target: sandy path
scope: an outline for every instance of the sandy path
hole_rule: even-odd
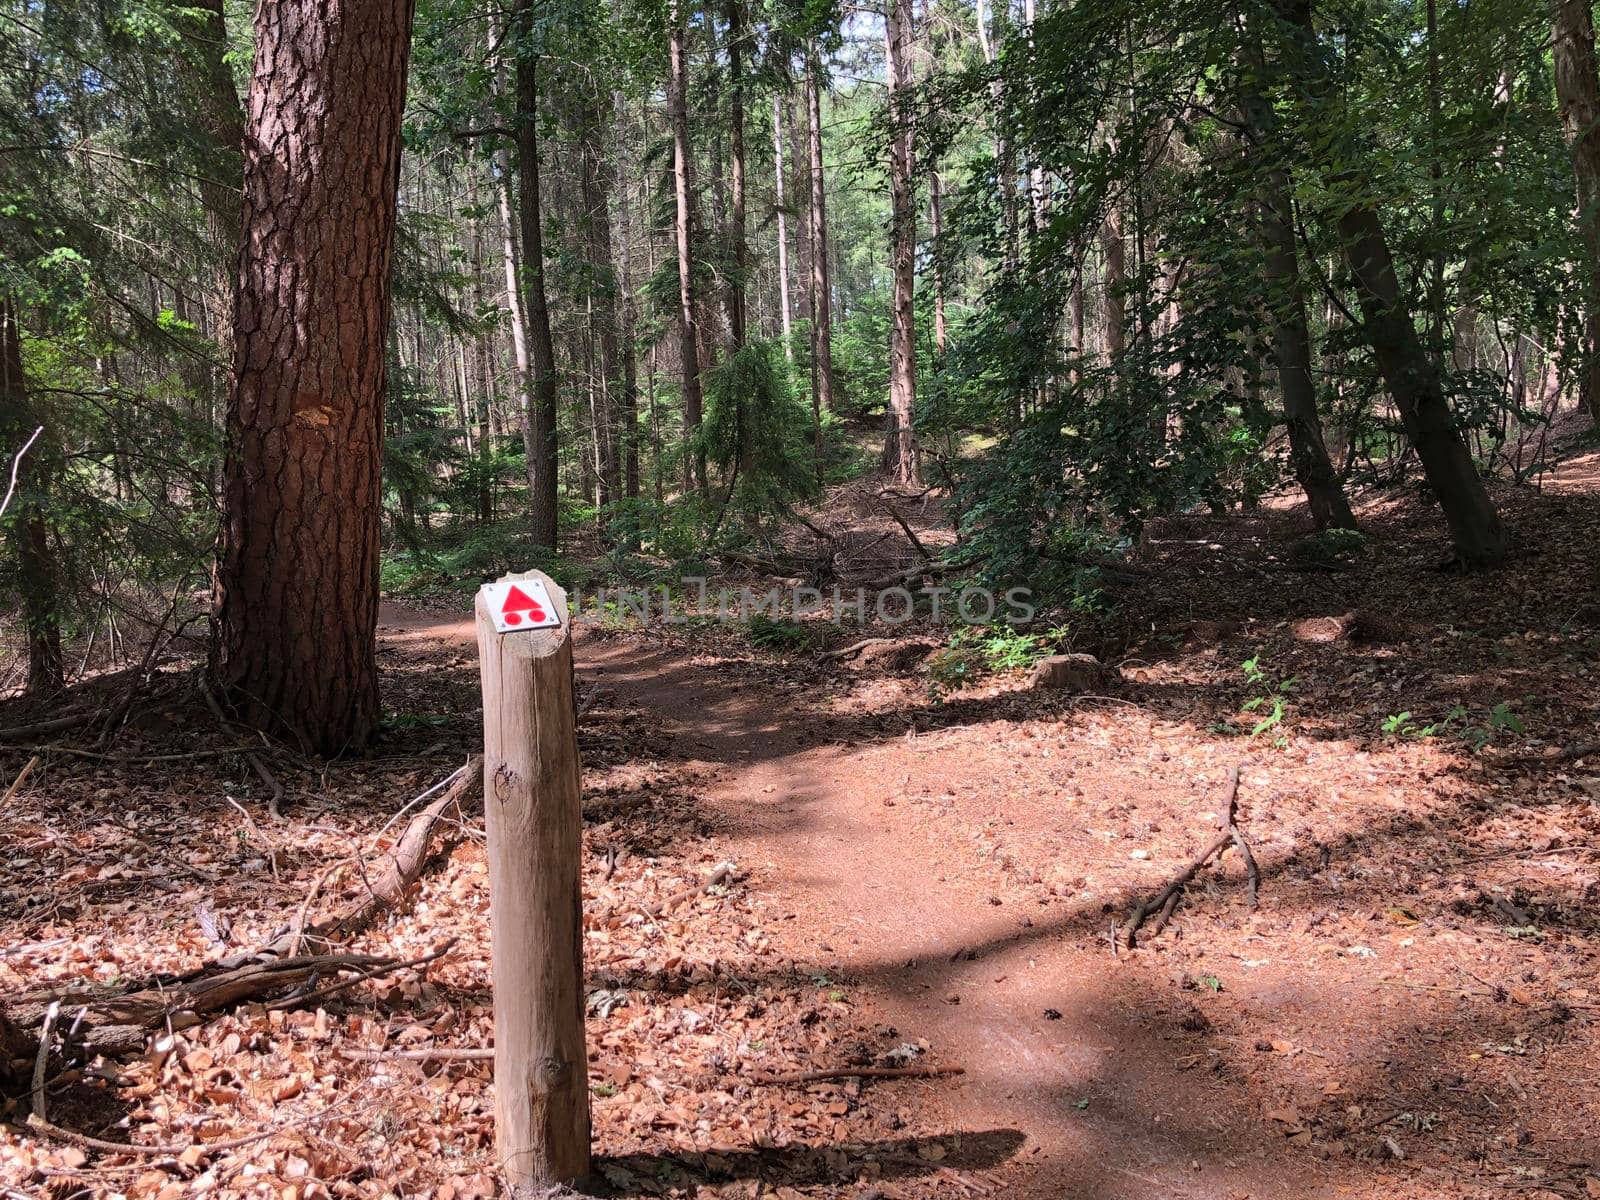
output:
[[[780,933],[795,959],[819,963],[908,1039],[926,1039],[936,1062],[965,1066],[965,1077],[902,1085],[905,1107],[939,1116],[968,1137],[1025,1135],[1016,1157],[995,1175],[1004,1195],[1018,1197],[1304,1197],[1335,1192],[1299,1155],[1284,1155],[1279,1137],[1219,1102],[1220,1085],[1203,1070],[1176,1072],[1171,1062],[1180,1052],[1127,996],[1129,986],[1107,953],[1091,954],[1018,906],[986,894],[983,877],[959,850],[972,831],[942,825],[906,797],[940,787],[943,753],[914,751],[897,740],[854,746],[814,744],[798,702],[624,640],[586,639],[579,633],[577,660],[581,682],[608,688],[653,713],[702,781],[700,793],[757,886],[795,914]],[[471,621],[429,617],[386,604],[381,621],[386,640],[435,639],[471,643]]]

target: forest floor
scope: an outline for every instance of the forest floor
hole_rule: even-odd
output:
[[[892,652],[850,661],[757,649],[738,626],[581,627],[577,642],[584,768],[586,953],[597,1188],[609,1195],[1096,1198],[1600,1197],[1600,451],[1498,497],[1526,551],[1487,576],[1443,575],[1438,514],[1411,493],[1366,497],[1360,511],[1372,545],[1349,562],[1303,564],[1292,551],[1304,517],[1290,510],[1166,520],[1146,538],[1115,616],[1085,645],[1117,668],[1097,695],[1033,690],[1020,674],[932,690],[920,660],[951,631],[900,625]],[[391,720],[375,757],[323,765],[277,756],[286,816],[270,819],[249,769],[197,700],[184,661],[159,674],[108,748],[63,733],[55,749],[0,744],[0,788],[41,758],[0,816],[0,996],[191,969],[361,894],[355,861],[399,808],[481,744],[475,646],[466,614],[393,603],[382,612],[380,657]],[[169,1034],[152,1053],[54,1079],[50,1119],[103,1139],[189,1145],[182,1155],[129,1157],[0,1126],[0,1182],[27,1196],[489,1196],[493,1188],[488,1063],[400,1055],[489,1044],[485,857],[469,818],[466,838],[426,873],[411,904],[359,940],[359,949],[412,960],[455,938],[440,961],[299,1004],[246,1007]],[[1238,823],[1261,868],[1254,909],[1236,854],[1200,872],[1166,929],[1130,949],[1115,928],[1218,834],[1230,770],[1239,768]],[[963,1069],[925,1078],[770,1083],[772,1076],[868,1065]],[[1280,723],[1250,737],[1273,696],[1285,702]],[[273,1135],[232,1150],[204,1147],[261,1131]],[[933,540],[936,512],[911,518]],[[840,647],[864,631],[827,630]]]

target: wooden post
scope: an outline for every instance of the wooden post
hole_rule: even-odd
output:
[[[569,617],[564,592],[539,571],[504,576],[545,585],[560,627],[499,633],[484,590],[478,593],[475,608],[483,699],[485,803],[491,907],[491,937],[495,1027],[494,1087],[497,1159],[512,1189],[543,1189],[580,1182],[590,1171],[590,1120],[582,989],[581,810]]]

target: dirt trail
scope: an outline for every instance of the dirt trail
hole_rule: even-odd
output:
[[[840,745],[813,723],[811,697],[767,691],[762,684],[633,641],[590,638],[580,632],[576,656],[581,684],[610,689],[648,711],[672,738],[718,831],[738,847],[752,886],[771,895],[794,919],[779,933],[795,960],[815,963],[909,1040],[926,1039],[933,1062],[962,1065],[966,1076],[904,1085],[904,1106],[973,1137],[1016,1130],[1026,1138],[1013,1160],[992,1175],[1005,1195],[1020,1197],[1299,1197],[1333,1192],[1301,1155],[1285,1156],[1282,1138],[1228,1105],[1208,1071],[1175,1072],[1171,1036],[1133,997],[1103,937],[1097,951],[1066,935],[1060,918],[995,890],[993,878],[972,865],[971,830],[928,809],[959,768],[960,746],[918,745],[901,738]],[[472,624],[386,606],[382,620],[387,638],[471,642]]]

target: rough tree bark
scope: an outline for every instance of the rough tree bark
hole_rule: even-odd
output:
[[[731,197],[727,238],[732,260],[727,303],[729,317],[731,351],[736,354],[745,344],[747,335],[746,279],[748,260],[746,209],[744,22],[743,0],[725,0],[724,14],[727,25],[727,49],[729,69],[730,169]]]
[[[1600,71],[1597,65],[1591,0],[1553,0],[1552,14],[1555,84],[1576,182],[1577,222],[1585,250],[1584,294],[1584,361],[1580,382],[1583,404],[1594,420],[1600,423]]]
[[[1276,0],[1287,41],[1283,53],[1295,77],[1296,91],[1310,123],[1323,122],[1329,136],[1319,139],[1320,167],[1328,181],[1334,220],[1352,276],[1367,339],[1385,383],[1443,511],[1459,563],[1471,569],[1501,560],[1508,550],[1508,535],[1479,475],[1444,394],[1439,367],[1426,352],[1418,336],[1411,308],[1402,293],[1379,212],[1364,198],[1368,189],[1351,175],[1352,146],[1340,156],[1334,143],[1347,141],[1348,116],[1336,110],[1335,85],[1315,33],[1312,0]]]
[[[366,745],[380,714],[374,640],[378,606],[380,495],[392,250],[413,0],[346,0],[336,8],[311,0],[286,0],[259,9],[245,142],[243,233],[235,324],[235,371],[228,416],[223,515],[215,580],[212,675],[248,721],[287,730],[313,752],[334,753]]]
[[[889,396],[886,439],[882,459],[885,470],[898,485],[914,485],[920,482],[913,427],[916,387],[916,357],[914,307],[917,222],[913,190],[913,154],[910,97],[909,45],[913,32],[910,0],[890,0],[886,23],[886,60],[892,124],[890,172],[893,280]]]
[[[44,697],[59,691],[65,682],[58,613],[60,583],[55,559],[50,547],[46,514],[54,457],[49,428],[38,438],[21,464],[15,460],[40,426],[49,424],[30,400],[23,371],[18,310],[12,298],[0,295],[0,472],[0,498],[8,492],[14,464],[19,487],[12,501],[8,536],[16,566],[22,621],[28,644],[27,693]]]

